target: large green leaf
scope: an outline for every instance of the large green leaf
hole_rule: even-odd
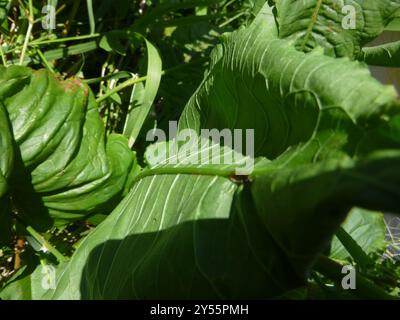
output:
[[[12,142],[12,138],[9,121],[6,110],[3,104],[0,101],[0,149],[3,155],[0,158],[0,245],[4,244],[10,239],[11,233],[11,217],[9,214],[9,200],[6,195],[9,190],[8,179],[12,172],[14,156],[14,151]]]
[[[242,183],[230,178],[234,175],[234,165],[153,164],[136,178],[136,183],[130,193],[116,209],[80,246],[63,272],[59,272],[56,289],[48,291],[42,298],[72,299],[135,298],[259,298],[272,297],[299,286],[305,279],[313,263],[321,251],[327,248],[333,234],[352,205],[378,206],[398,211],[397,201],[400,194],[399,151],[392,159],[389,155],[361,163],[357,163],[346,158],[314,164],[304,160],[323,150],[315,145],[310,149],[294,150],[292,154],[280,157],[272,162],[262,158],[257,162],[250,183]],[[379,184],[380,178],[388,182],[387,189],[381,190]],[[372,199],[365,199],[367,191]],[[371,169],[376,170],[374,175],[370,176]]]
[[[32,275],[36,270],[29,270],[28,266],[25,265],[13,275],[5,285],[5,288],[0,291],[0,299],[7,300],[30,300],[33,298],[31,289],[32,283]]]
[[[210,69],[203,82],[188,103],[180,119],[180,128],[192,128],[197,130],[201,128],[236,129],[254,128],[255,132],[255,154],[275,158],[289,147],[309,140],[321,126],[321,120],[327,126],[326,130],[336,130],[337,122],[342,122],[343,138],[360,136],[367,127],[384,113],[398,112],[397,94],[393,86],[382,86],[377,80],[373,79],[365,65],[345,58],[337,59],[325,56],[319,50],[307,54],[297,51],[289,41],[277,39],[277,31],[271,10],[267,5],[249,28],[237,32],[228,37],[214,52]],[[349,141],[349,147],[354,149],[357,141]]]
[[[138,177],[135,185],[129,194],[118,207],[80,246],[64,272],[58,274],[57,289],[48,291],[44,298],[76,299],[81,298],[97,299],[102,298],[214,298],[264,297],[277,295],[286,289],[301,284],[301,278],[285,263],[285,258],[263,226],[253,207],[250,193],[241,184],[230,179],[238,165],[227,165],[163,164],[148,155],[149,167]],[[211,143],[200,150],[209,150],[211,160],[212,149],[219,148],[217,144]],[[230,153],[228,149],[221,150],[221,156]],[[163,153],[164,145],[159,144],[158,151]],[[197,151],[188,155],[195,156]]]
[[[303,51],[308,51],[318,46],[323,47],[327,55],[342,57],[342,56],[355,57],[360,53],[362,47],[381,33],[385,28],[400,12],[400,0],[394,0],[304,0],[300,1],[296,0],[275,0],[277,11],[277,19],[279,26],[279,38],[290,39],[294,41],[297,48]],[[351,18],[355,18],[354,25],[349,22]]]
[[[79,219],[93,212],[102,212],[111,210],[127,190],[133,174],[137,168],[134,155],[129,149],[125,138],[118,135],[111,135],[106,139],[102,122],[98,114],[97,107],[90,89],[74,78],[62,82],[46,70],[35,71],[22,67],[12,66],[8,68],[0,67],[0,121],[2,151],[0,158],[0,185],[2,190],[6,180],[16,206],[27,223],[34,225],[41,229],[47,228],[54,220],[58,223]],[[14,160],[14,170],[10,179],[14,148],[18,153]],[[6,127],[9,123],[12,129]],[[10,143],[11,134],[13,138]]]
[[[363,48],[360,58],[370,65],[373,65],[389,67],[400,67],[400,41],[397,41],[373,47],[367,47]]]
[[[49,264],[44,261],[42,261],[37,267],[32,269],[32,266],[24,266],[15,273],[7,282],[3,290],[0,291],[0,299],[7,300],[31,300],[40,297],[46,293],[48,289],[54,287],[55,283],[56,271],[60,273],[67,264],[58,265],[57,270],[54,265]]]
[[[12,136],[8,117],[7,112],[3,104],[0,101],[0,149],[3,154],[0,158],[0,199],[8,190],[8,184],[7,179],[10,177],[13,165],[14,156],[14,152],[12,140]]]
[[[399,101],[393,88],[383,86],[371,77],[365,66],[347,59],[335,59],[324,56],[318,51],[307,54],[298,53],[287,41],[276,40],[277,34],[270,10],[264,10],[250,28],[230,36],[214,54],[212,66],[203,83],[189,102],[181,119],[181,128],[255,128],[255,146],[258,154],[277,159],[266,166],[265,172],[253,182],[254,199],[269,231],[284,250],[295,261],[300,272],[306,270],[315,253],[323,249],[347,212],[354,204],[377,210],[398,210],[399,188],[399,167],[400,117],[394,115],[389,123],[386,119],[399,111]],[[319,218],[330,212],[334,216],[330,219]],[[382,151],[392,148],[396,151]]]
[[[258,212],[274,239],[284,251],[296,270],[303,275],[308,271],[312,263],[317,257],[317,253],[326,249],[334,233],[352,207],[358,206],[374,210],[385,210],[399,212],[398,201],[400,194],[400,170],[398,165],[400,161],[400,152],[389,152],[373,155],[363,160],[355,161],[346,157],[322,161],[315,163],[312,159],[322,150],[316,144],[307,150],[299,152],[291,152],[283,157],[286,161],[275,160],[279,166],[266,165],[261,169],[257,169],[254,181],[251,187]]]
[[[385,240],[386,232],[386,227],[383,214],[379,214],[358,208],[354,208],[346,219],[346,220],[342,227],[347,233],[351,235],[353,239],[362,250],[367,254],[384,250],[388,244]],[[335,236],[332,243],[330,255],[333,259],[344,260],[351,258],[350,254],[336,236]]]
[[[400,11],[395,18],[389,23],[385,29],[387,31],[400,31]]]

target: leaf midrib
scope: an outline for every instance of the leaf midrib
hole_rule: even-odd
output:
[[[139,173],[133,180],[132,185],[136,184],[139,181],[146,177],[157,175],[166,175],[170,174],[177,175],[181,174],[182,175],[193,175],[216,176],[228,178],[229,177],[235,176],[235,170],[238,168],[224,168],[220,167],[216,168],[208,167],[193,167],[189,166],[185,167],[181,166],[179,167],[166,167],[152,168],[146,169]]]

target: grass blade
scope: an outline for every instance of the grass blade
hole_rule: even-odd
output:
[[[92,0],[88,0],[86,1],[87,5],[87,8],[89,21],[90,27],[90,34],[94,34],[95,32],[95,20],[94,16]]]
[[[157,93],[161,78],[162,72],[162,62],[159,54],[156,48],[146,39],[145,40],[147,48],[148,60],[147,76],[142,100],[139,107],[132,109],[128,115],[124,132],[124,135],[128,137],[129,141],[129,146],[132,147],[135,142],[146,119]]]

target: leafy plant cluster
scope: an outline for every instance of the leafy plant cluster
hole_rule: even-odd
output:
[[[400,41],[372,47],[367,44],[386,30],[400,31],[400,0],[277,0],[273,1],[253,0],[66,1],[0,0],[0,247],[0,299],[267,298],[312,299],[398,298],[400,270],[395,246],[386,239],[388,231],[382,212],[400,213],[400,100],[393,86],[382,85],[369,74],[368,65],[400,67]],[[212,158],[235,153],[237,162],[229,164],[154,161],[153,153],[162,153],[171,142],[146,142],[146,133],[152,128],[167,129],[170,120],[179,120],[178,129],[254,129],[255,164],[251,174],[238,178],[236,170],[246,158],[221,142],[211,141],[198,147]],[[357,289],[342,290],[343,266],[350,264],[356,269]],[[56,30],[43,29],[43,5],[56,7]],[[356,29],[343,29],[343,5],[355,7]],[[198,155],[188,152],[188,159]]]

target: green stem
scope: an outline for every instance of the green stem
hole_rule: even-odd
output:
[[[3,65],[6,66],[7,66],[7,61],[5,57],[5,55],[2,47],[2,43],[0,43],[0,54],[2,61]]]
[[[94,34],[85,35],[81,36],[69,37],[53,39],[46,40],[40,41],[33,41],[32,40],[31,45],[41,45],[46,44],[59,43],[71,41],[77,41],[87,39],[96,38],[102,35],[98,33],[96,33]]]
[[[54,247],[39,233],[32,227],[31,226],[27,226],[25,227],[29,234],[36,240],[46,249],[55,256],[57,260],[59,263],[66,262],[67,258],[64,256]]]
[[[53,73],[55,73],[54,69],[52,67],[40,49],[37,49],[37,53],[48,70],[52,72]]]
[[[309,24],[301,46],[301,51],[305,51],[304,50],[311,35],[315,24],[317,21],[319,13],[322,3],[323,0],[317,0],[317,3],[315,8],[312,14],[311,20]]]
[[[89,21],[90,29],[90,33],[93,34],[95,33],[95,20],[94,16],[92,0],[86,0],[87,4],[87,9]]]
[[[217,27],[220,27],[221,28],[229,24],[243,15],[247,14],[245,13],[247,12],[241,12],[237,14],[224,22]]]
[[[96,100],[97,103],[104,101],[107,98],[123,89],[133,85],[137,83],[146,81],[147,79],[147,75],[139,78],[132,78],[128,80],[113,88],[112,90],[108,91],[103,95]],[[208,58],[202,58],[195,61],[184,64],[179,65],[162,71],[160,75],[165,75],[182,68],[184,68],[190,65],[191,65],[204,62],[208,60]],[[87,80],[87,82],[92,83],[96,82],[101,81],[101,78],[97,78],[95,79],[91,79]],[[106,77],[101,77],[104,78],[108,78],[113,76],[104,76]]]
[[[142,76],[144,77],[137,78],[133,78],[128,80],[108,91],[102,96],[97,99],[96,102],[99,103],[106,99],[112,95],[125,88],[133,85],[140,82],[146,81],[147,77],[148,76]]]
[[[120,72],[108,74],[109,75],[99,77],[97,78],[84,79],[83,82],[85,82],[87,84],[93,84],[108,80],[112,79],[116,79],[131,78],[132,76],[132,74],[126,71],[120,71]]]
[[[223,5],[222,10],[226,9],[226,8],[235,2],[237,1],[235,0],[231,0],[227,2]]]
[[[390,300],[397,299],[390,295],[381,288],[375,285],[374,283],[360,275],[359,272],[356,272],[356,289],[351,290],[351,294],[352,293],[359,297],[363,299],[371,299]],[[342,265],[331,259],[325,256],[321,256],[317,261],[314,267],[314,271],[315,270],[334,282],[341,288],[342,280],[345,275],[342,272],[343,265]]]
[[[32,0],[29,0],[29,13],[28,20],[29,22],[27,31],[24,42],[20,57],[19,64],[22,65],[24,61],[24,57],[29,43],[29,40],[31,36],[34,20],[33,11],[33,7]]]

